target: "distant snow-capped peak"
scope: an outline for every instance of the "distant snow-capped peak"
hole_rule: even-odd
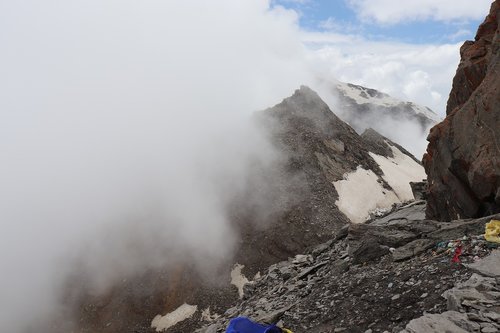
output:
[[[337,81],[335,85],[338,91],[346,97],[351,99],[358,104],[370,104],[389,108],[394,107],[402,107],[406,106],[411,108],[416,114],[420,114],[425,117],[435,122],[438,122],[442,120],[437,114],[427,107],[416,104],[412,102],[406,102],[398,99],[374,89],[368,88],[354,84]]]

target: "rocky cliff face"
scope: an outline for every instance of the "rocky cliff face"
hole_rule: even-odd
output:
[[[428,137],[429,144],[423,162],[428,175],[429,191],[427,213],[428,218],[433,218],[445,221],[461,218],[485,216],[485,215],[500,212],[500,60],[500,43],[499,20],[500,2],[497,0],[492,4],[490,13],[478,30],[475,41],[466,41],[461,49],[461,61],[458,67],[448,102],[446,119],[432,129]]]

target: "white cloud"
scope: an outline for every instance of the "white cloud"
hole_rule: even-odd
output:
[[[470,30],[466,29],[458,29],[455,33],[451,34],[448,36],[446,37],[451,41],[455,41],[471,35],[472,35],[472,32]]]
[[[325,20],[319,22],[318,27],[323,30],[330,31],[334,31],[345,34],[351,34],[356,32],[360,32],[362,28],[358,25],[352,22],[348,21],[339,20],[333,17],[330,17]]]
[[[333,77],[345,82],[349,82],[377,89],[400,99],[414,102],[429,107],[442,116],[445,112],[445,108],[451,85],[452,79],[459,61],[459,49],[461,44],[422,45],[388,42],[381,41],[377,42],[369,41],[360,36],[353,36],[330,33],[304,33],[303,39],[309,46],[309,61],[311,66],[315,66],[318,75]]]
[[[279,8],[271,10],[266,0],[197,0],[175,1],[151,0],[114,0],[46,1],[0,2],[0,152],[0,227],[0,332],[18,333],[33,320],[52,310],[65,279],[74,267],[70,261],[82,248],[86,250],[81,267],[86,268],[96,286],[102,287],[114,278],[163,264],[177,254],[210,258],[224,256],[231,247],[232,233],[227,220],[226,204],[244,185],[251,164],[270,164],[276,155],[257,130],[248,124],[248,117],[252,112],[275,104],[308,79],[302,60],[304,49],[299,39],[296,13]]]
[[[358,17],[362,20],[374,21],[378,23],[387,24],[394,24],[399,22],[425,20],[429,19],[441,21],[445,21],[467,19],[482,19],[488,12],[492,0],[426,0],[409,0],[405,1],[395,0],[347,0],[347,3],[355,10]]]
[[[313,2],[313,0],[271,0],[271,3],[291,4],[296,5],[305,5],[309,4]]]

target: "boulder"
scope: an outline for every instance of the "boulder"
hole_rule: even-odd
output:
[[[494,250],[490,256],[474,263],[468,265],[469,268],[485,276],[500,278],[500,250]]]

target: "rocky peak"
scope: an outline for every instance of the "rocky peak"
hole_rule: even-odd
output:
[[[293,95],[285,99],[280,103],[275,106],[264,111],[274,118],[278,119],[281,124],[282,128],[294,127],[300,123],[301,130],[312,131],[317,134],[331,136],[335,135],[335,133],[342,132],[354,134],[354,130],[346,124],[331,111],[329,107],[320,97],[317,93],[307,86],[302,86],[295,91]]]
[[[428,137],[429,144],[423,161],[428,177],[429,191],[427,211],[427,217],[443,220],[482,216],[500,211],[500,140],[497,132],[500,127],[500,34],[498,28],[499,21],[500,1],[496,0],[491,7],[491,11],[479,29],[475,41],[468,41],[461,48],[461,61],[458,67],[449,99],[446,118],[432,129]]]

